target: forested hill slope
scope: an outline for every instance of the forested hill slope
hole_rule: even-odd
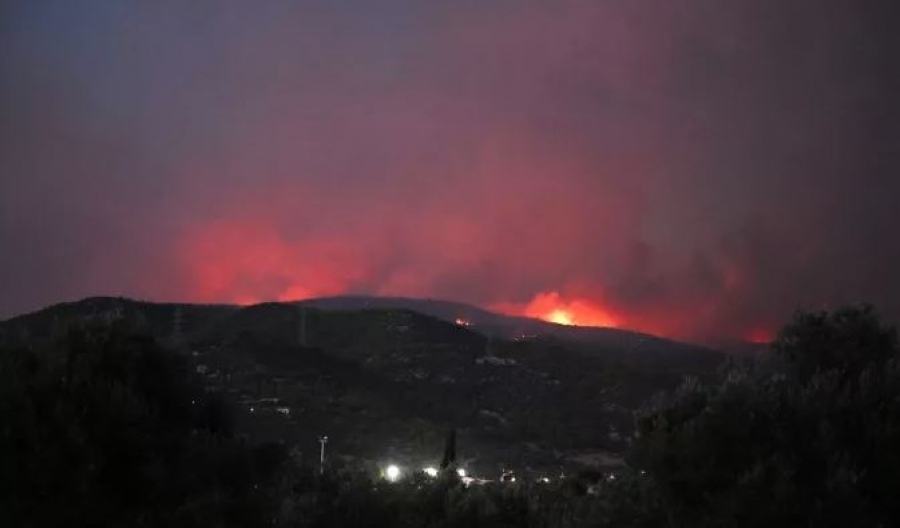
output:
[[[434,462],[447,429],[455,426],[460,434],[460,454],[470,466],[490,474],[504,467],[556,468],[582,464],[609,464],[628,445],[633,425],[632,411],[659,391],[672,388],[687,374],[703,376],[713,371],[722,359],[719,353],[661,340],[652,347],[627,347],[597,339],[567,339],[563,332],[517,334],[518,329],[504,325],[504,316],[475,312],[459,313],[460,305],[431,301],[405,306],[376,305],[373,301],[321,300],[308,303],[268,303],[248,307],[153,303],[114,298],[90,298],[79,302],[62,304],[0,323],[2,338],[38,347],[83,320],[128,320],[134,327],[189,355],[210,391],[222,392],[238,408],[239,428],[250,437],[283,440],[314,456],[319,434],[330,435],[329,449],[336,455],[374,460],[386,457],[416,464]],[[447,320],[467,316],[472,326],[462,326]],[[558,327],[538,321],[531,329]],[[410,309],[431,306],[431,315]]]

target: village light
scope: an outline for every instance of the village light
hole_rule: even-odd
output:
[[[458,470],[457,468],[457,473],[460,478],[464,478],[468,475],[467,474],[465,469],[459,468]]]
[[[385,475],[388,481],[392,482],[396,482],[400,478],[401,474],[400,468],[396,465],[391,464],[387,467],[385,471]]]
[[[438,473],[438,470],[434,467],[429,466],[429,467],[424,467],[423,472],[430,477],[437,477]]]

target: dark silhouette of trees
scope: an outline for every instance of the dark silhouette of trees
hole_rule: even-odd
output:
[[[226,401],[201,389],[186,359],[120,323],[76,328],[47,349],[8,347],[0,352],[0,526],[196,526],[213,527],[281,525],[300,528],[361,527],[671,527],[840,526],[883,527],[900,525],[900,503],[894,496],[900,485],[900,361],[896,331],[882,324],[871,307],[799,314],[780,333],[769,356],[755,362],[729,365],[715,381],[686,380],[674,394],[660,398],[637,415],[637,435],[626,468],[611,478],[605,474],[548,483],[522,482],[467,486],[450,470],[433,480],[420,473],[391,484],[360,468],[333,467],[321,476],[315,468],[290,463],[279,445],[249,446],[233,438],[233,420]],[[456,457],[456,431],[449,431],[441,467],[451,469]]]
[[[9,526],[256,526],[270,519],[266,490],[273,482],[282,454],[248,448],[231,438],[231,419],[222,401],[207,397],[194,378],[185,358],[158,345],[152,338],[132,332],[124,322],[110,325],[88,325],[66,332],[51,349],[36,351],[19,348],[0,351],[0,525]]]
[[[893,496],[900,485],[900,364],[895,330],[882,325],[870,307],[840,309],[832,313],[802,313],[783,329],[773,347],[775,357],[754,366],[729,368],[720,384],[704,385],[692,380],[685,383],[670,402],[659,402],[642,415],[638,425],[640,439],[631,459],[657,482],[668,519],[674,526],[892,526],[900,524],[900,504]]]
[[[447,439],[446,439],[444,451],[440,467],[442,470],[453,469],[456,461],[456,431],[453,427],[448,433]]]

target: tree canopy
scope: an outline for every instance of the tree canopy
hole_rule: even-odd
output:
[[[632,456],[633,463],[647,471],[658,484],[668,516],[677,526],[843,525],[862,526],[888,526],[900,523],[900,509],[893,495],[900,484],[900,367],[895,330],[882,325],[871,307],[841,309],[831,313],[801,313],[781,331],[773,347],[774,356],[750,366],[733,366],[724,372],[722,382],[705,385],[689,379],[670,400],[658,402],[638,418],[639,441]]]
[[[99,325],[88,324],[66,332],[51,349],[35,351],[17,347],[0,352],[0,518],[12,521],[8,526],[254,526],[268,518],[265,496],[259,488],[269,484],[272,476],[271,450],[246,448],[233,438],[228,409],[218,397],[206,394],[194,378],[185,357],[162,347],[151,338],[132,331],[125,324]]]

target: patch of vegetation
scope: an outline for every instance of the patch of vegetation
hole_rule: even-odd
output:
[[[284,455],[278,446],[247,447],[233,437],[233,419],[227,406],[217,395],[207,395],[189,368],[185,358],[158,345],[150,336],[132,333],[124,324],[92,325],[71,329],[50,349],[36,351],[21,347],[0,350],[0,518],[4,526],[257,526],[270,522],[273,494]]]

